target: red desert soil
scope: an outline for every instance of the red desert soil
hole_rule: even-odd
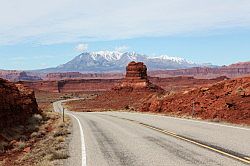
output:
[[[225,122],[250,125],[250,77],[242,77],[244,78],[239,78],[221,81],[210,84],[206,84],[193,88],[181,88],[176,91],[166,91],[166,93],[129,91],[108,91],[98,95],[96,98],[88,100],[74,101],[68,102],[67,105],[71,110],[78,111],[97,111],[118,110],[122,110],[126,109],[128,111],[132,110],[144,112],[148,112],[161,113],[173,116],[200,118],[215,121],[221,121]],[[194,104],[194,113],[192,110]]]
[[[137,109],[140,107],[144,100],[150,97],[154,94],[161,93],[165,90],[153,84],[148,80],[147,73],[147,67],[141,62],[135,63],[137,62],[130,62],[126,69],[126,77],[113,87],[112,91],[108,91],[103,93],[99,95],[93,100],[83,100],[78,107],[78,101],[72,101],[67,104],[73,108],[73,110],[78,111],[101,111],[111,109]]]

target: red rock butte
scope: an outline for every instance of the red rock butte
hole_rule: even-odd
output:
[[[38,107],[35,96],[34,91],[26,87],[21,84],[15,84],[6,80],[0,78],[0,131],[4,128],[12,126],[26,123],[28,118],[30,117],[35,113],[39,113]]]
[[[153,84],[148,80],[147,73],[147,69],[146,64],[145,66],[143,62],[139,62],[131,61],[126,68],[126,75],[124,79],[117,85],[112,89],[114,90],[118,90],[135,91],[164,91],[163,89]]]

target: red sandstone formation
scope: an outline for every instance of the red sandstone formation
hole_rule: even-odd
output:
[[[209,79],[218,77],[223,76],[230,77],[228,78],[233,78],[241,76],[250,76],[250,70],[249,63],[244,63],[244,65],[240,64],[236,65],[237,64],[226,67],[209,68],[203,67],[197,67],[186,69],[171,70],[153,71],[152,71],[148,74],[153,77],[160,77],[164,78],[168,77],[185,76],[191,76],[196,78]]]
[[[58,92],[76,92],[93,91],[106,91],[111,89],[115,83],[116,83],[120,80],[110,79],[92,79],[88,80],[84,79],[79,79],[81,80],[64,80],[58,81]]]
[[[68,72],[64,73],[51,73],[47,74],[45,78],[43,79],[46,80],[54,81],[57,80],[61,80],[78,79],[119,79],[123,77],[123,74],[121,73],[88,73],[72,72]]]
[[[116,90],[135,91],[164,91],[163,89],[153,84],[148,80],[147,73],[147,67],[141,62],[137,62],[131,61],[126,68],[126,75],[124,79],[112,89]]]
[[[35,75],[29,75],[25,72],[24,71],[8,70],[0,70],[0,78],[7,79],[7,80],[16,82],[17,81],[35,81],[42,80],[41,78]]]
[[[34,81],[30,82],[26,81],[24,82],[25,81],[21,82],[20,83],[25,85],[34,90],[38,90],[42,91],[51,92],[57,93],[59,92],[58,87],[58,81],[40,81],[32,82]]]
[[[34,91],[27,88],[20,84],[15,84],[3,79],[0,79],[0,129],[14,125],[22,123],[22,124],[25,123],[28,118],[33,114],[38,112],[38,106],[35,98]]]
[[[213,119],[226,121],[236,123],[241,123],[250,124],[250,77],[244,77],[240,78],[222,81],[205,87],[201,87],[191,90],[183,92],[172,94],[168,94],[160,97],[156,95],[144,103],[142,108],[139,110],[149,112],[162,112],[175,115],[184,115],[198,117],[205,119]],[[194,105],[194,111],[192,110]]]
[[[95,91],[104,91],[111,90],[111,88],[120,80],[114,79],[92,79],[88,80],[84,79],[73,79],[71,80],[49,81],[45,81],[27,82],[20,82],[23,84],[35,90],[37,90],[51,92],[57,93],[62,92],[76,92]]]
[[[198,67],[186,69],[169,70],[149,71],[148,74],[151,77],[159,77],[164,78],[171,77],[184,76],[188,76],[197,78],[201,79],[210,79],[222,76],[225,76],[231,78],[243,76],[249,76],[250,74],[250,62],[241,62],[239,63],[233,64],[228,66],[218,67],[213,68],[205,67]],[[45,80],[57,80],[76,79],[119,79],[124,77],[122,73],[85,73],[73,72],[69,72],[67,73],[51,73],[44,77]]]
[[[250,66],[250,61],[248,62],[241,62],[229,65],[228,68],[248,68],[249,70]]]
[[[35,90],[39,90],[49,92],[56,92],[54,93],[63,92],[74,92],[95,91],[108,91],[110,90],[122,80],[118,79],[88,79],[90,80],[84,79],[71,79],[71,80],[49,81],[44,81],[28,82],[26,81],[21,83]],[[196,79],[192,77],[185,77],[182,76],[178,77],[161,78],[155,77],[148,77],[148,80],[154,84],[162,88],[167,91],[172,91],[176,92],[177,91],[191,89],[199,86],[213,83],[227,79],[229,78],[225,77],[221,77],[214,79]]]

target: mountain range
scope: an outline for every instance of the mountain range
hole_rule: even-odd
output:
[[[123,53],[115,51],[99,51],[97,52],[85,52],[77,56],[70,61],[64,64],[58,66],[54,68],[50,68],[39,70],[39,71],[48,73],[49,72],[83,72],[81,73],[93,72],[97,73],[104,72],[119,72],[124,71],[127,64],[132,61],[139,61],[144,62],[147,66],[149,70],[165,70],[189,68],[194,67],[211,66],[211,64],[197,64],[182,58],[177,57],[173,57],[165,55],[155,56],[149,56],[144,54],[140,54],[133,52],[125,52]]]

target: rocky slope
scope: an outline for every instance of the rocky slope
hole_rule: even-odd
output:
[[[188,116],[192,116],[204,119],[212,119],[218,121],[224,121],[236,123],[241,123],[250,124],[250,77],[244,77],[242,78],[232,79],[223,81],[207,86],[196,88],[192,90],[177,93],[169,94],[169,93],[164,96],[159,96],[155,95],[144,103],[140,111],[153,112],[161,112],[175,115]]]
[[[35,98],[34,91],[27,88],[20,84],[15,84],[8,81],[0,78],[0,129],[1,129],[14,125],[22,123],[25,123],[28,118],[33,114],[38,112],[38,106]]]

